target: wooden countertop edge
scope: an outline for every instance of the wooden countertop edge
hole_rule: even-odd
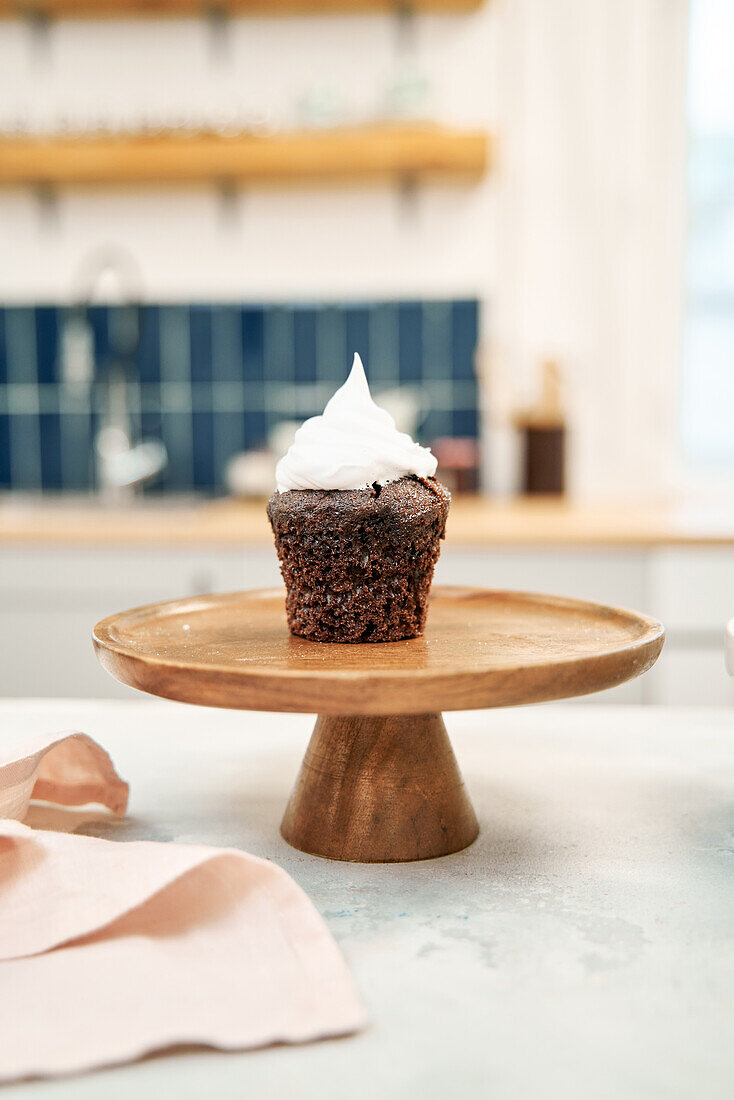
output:
[[[472,540],[449,538],[445,545],[453,550],[474,551],[514,550],[520,552],[534,549],[579,551],[618,550],[630,551],[660,548],[734,548],[734,537],[687,537],[627,538],[601,539],[540,536],[532,538],[479,538]],[[20,532],[11,536],[0,534],[0,547],[58,547],[98,549],[124,548],[139,549],[164,549],[191,548],[228,550],[269,548],[272,544],[269,540],[252,538],[166,537],[119,536],[114,533],[101,537],[82,533],[61,535],[54,533]]]
[[[639,549],[661,547],[734,547],[734,508],[696,506],[586,506],[582,504],[526,501],[499,503],[470,498],[454,502],[447,530],[447,547],[472,551],[484,549]],[[0,546],[25,545],[47,545],[91,547],[200,547],[205,548],[270,547],[272,543],[263,503],[217,500],[184,507],[146,505],[117,510],[43,502],[32,505],[0,504]]]

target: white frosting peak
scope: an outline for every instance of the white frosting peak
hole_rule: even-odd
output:
[[[347,380],[326,405],[323,414],[306,420],[296,433],[293,444],[275,468],[278,492],[296,489],[344,490],[364,488],[376,483],[382,485],[406,475],[429,477],[435,474],[437,461],[430,451],[413,441],[409,435],[398,431],[390,414],[376,405],[372,399],[360,356],[355,354],[352,368]]]

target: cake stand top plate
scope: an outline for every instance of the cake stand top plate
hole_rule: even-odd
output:
[[[663,645],[664,631],[661,623],[633,612],[582,601],[533,594],[458,587],[434,587],[424,637],[401,642],[366,644],[328,644],[292,637],[287,628],[283,590],[275,589],[203,596],[144,606],[109,617],[94,627],[94,644],[103,667],[116,679],[141,691],[188,703],[238,709],[365,715],[402,714],[515,705],[583,695],[614,686],[645,672],[655,661]]]

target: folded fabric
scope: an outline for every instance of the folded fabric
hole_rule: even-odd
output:
[[[69,807],[98,802],[118,815],[124,815],[127,806],[129,787],[117,774],[109,756],[101,746],[83,733],[71,732],[57,735],[49,739],[48,735],[26,740],[20,745],[0,748],[0,818],[25,819],[31,797]]]
[[[137,1058],[148,1052],[187,1043],[232,1050],[346,1034],[363,1027],[365,1014],[339,949],[307,896],[280,867],[237,850],[145,842],[117,842],[57,832],[37,831],[7,817],[0,821],[0,986],[4,1008],[0,1055],[0,1081],[36,1076],[72,1073]],[[88,738],[74,734],[0,763],[0,812],[21,815],[31,796],[58,797],[66,805],[80,804],[91,798],[121,812],[128,793],[105,752]]]

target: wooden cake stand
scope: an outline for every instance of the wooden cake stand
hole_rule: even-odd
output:
[[[280,829],[286,841],[305,852],[342,860],[384,862],[425,859],[458,851],[477,838],[478,824],[458,769],[440,711],[507,706],[578,696],[615,686],[648,670],[663,646],[664,631],[661,623],[632,612],[579,601],[530,594],[465,588],[434,588],[424,637],[408,641],[370,644],[326,644],[293,637],[288,631],[282,589],[204,596],[151,605],[114,615],[94,627],[94,643],[101,663],[114,678],[141,691],[187,703],[238,709],[315,713],[319,716]]]

